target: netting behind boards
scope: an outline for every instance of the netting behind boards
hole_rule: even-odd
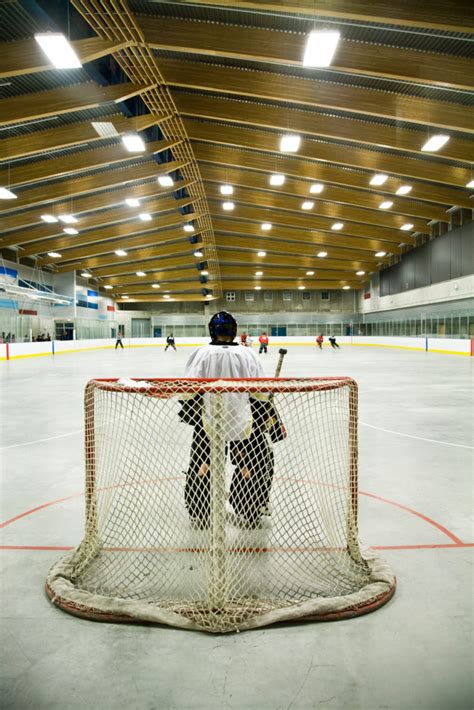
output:
[[[349,378],[328,379],[301,378],[270,380],[144,380],[123,385],[114,380],[94,380],[87,384],[85,396],[86,488],[86,520],[84,541],[50,570],[46,588],[53,601],[65,610],[91,618],[121,621],[148,621],[217,632],[245,629],[297,618],[317,620],[342,618],[370,611],[390,599],[396,582],[388,566],[375,556],[362,556],[357,539],[357,385]]]

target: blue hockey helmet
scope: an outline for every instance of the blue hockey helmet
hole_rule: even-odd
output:
[[[221,311],[215,314],[214,314],[209,322],[209,332],[212,340],[216,340],[218,336],[227,336],[232,338],[235,338],[237,331],[237,323],[234,317],[228,311]]]

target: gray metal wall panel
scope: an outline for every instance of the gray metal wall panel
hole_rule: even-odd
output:
[[[470,275],[474,273],[474,222],[464,227],[461,242],[461,275],[464,276]]]
[[[458,233],[453,233],[449,241],[450,247],[450,279],[459,278],[462,274],[462,234]]]
[[[400,263],[400,288],[401,292],[415,288],[415,251],[407,253]]]
[[[415,288],[418,288],[430,285],[431,283],[430,246],[431,246],[429,242],[418,249],[416,249],[412,252],[414,257],[415,265]]]
[[[449,238],[452,235],[448,234],[438,238],[431,242],[431,258],[432,280],[433,283],[441,282],[450,279],[450,268],[451,252]]]
[[[386,269],[380,272],[380,296],[385,296],[390,295],[391,291],[390,287],[391,275],[392,271],[396,269],[398,265],[388,269]]]

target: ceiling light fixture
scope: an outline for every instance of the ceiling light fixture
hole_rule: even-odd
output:
[[[209,273],[208,270],[202,270],[201,269],[200,274],[204,276],[208,276]]]
[[[322,30],[316,30],[309,33],[303,57],[303,66],[308,67],[326,67],[330,66],[340,39],[340,32],[336,31]]]
[[[376,174],[371,178],[370,182],[370,186],[371,185],[377,186],[382,185],[387,181],[388,177],[388,175],[384,174]]]
[[[408,185],[403,185],[396,190],[396,195],[405,195],[412,191],[412,186]]]
[[[125,299],[127,299],[130,297],[127,295],[123,294],[121,297]]]
[[[474,179],[471,179],[466,185],[467,188],[474,188]]]
[[[264,257],[266,256],[266,252],[264,251],[258,251],[257,254],[259,257]]]
[[[414,225],[410,223],[404,223],[400,228],[400,230],[405,231],[411,231],[414,227]]]
[[[393,202],[391,201],[384,201],[379,204],[379,209],[389,209],[393,206]]]
[[[319,251],[317,255],[319,258],[323,258],[327,256],[327,252],[323,251]]]
[[[152,220],[152,216],[148,213],[140,213],[138,216],[141,221],[150,221]]]
[[[301,204],[301,208],[304,210],[309,210],[313,208],[314,206],[314,202],[312,201],[305,201]]]
[[[298,286],[298,290],[305,290],[305,286]]]
[[[113,286],[111,285],[104,285],[104,289],[109,290],[113,289]]]
[[[87,272],[81,272],[80,276],[84,278],[89,278],[93,275]]]
[[[13,199],[17,199],[17,195],[7,188],[3,187],[0,187],[0,199],[8,200]]]
[[[47,223],[57,223],[58,221],[58,219],[52,215],[48,214],[43,214],[40,219]]]
[[[273,174],[272,176],[271,174],[269,181],[271,186],[280,186],[284,184],[285,180],[285,176],[282,174]]]
[[[306,274],[308,276],[312,276],[316,273],[313,271],[307,271]]]
[[[153,285],[152,283],[152,288],[157,289],[161,288],[160,287],[160,285],[155,283]]]
[[[344,226],[344,223],[340,222],[335,222],[331,227],[331,229],[337,231],[341,230]]]
[[[310,188],[309,192],[312,194],[319,194],[323,192],[325,185],[320,183],[315,183],[310,186]]]
[[[146,147],[144,142],[138,134],[134,133],[127,133],[123,135],[122,140],[124,147],[130,152],[141,152],[145,151]]]
[[[282,137],[280,141],[280,152],[297,152],[300,146],[301,138],[299,135],[293,134],[287,134]]]
[[[361,276],[365,275],[366,272],[362,270],[361,271],[357,271],[356,274],[357,276]]]
[[[225,184],[227,185],[221,185],[220,188],[220,193],[223,195],[232,195],[234,191],[234,189],[232,185],[231,185]]]
[[[126,205],[127,205],[130,207],[136,207],[140,206],[140,202],[138,199],[134,198],[127,198],[125,201]]]
[[[164,294],[163,297],[167,299],[171,298],[170,297],[170,295],[168,294]]]
[[[60,258],[62,255],[60,253],[54,252],[49,252],[46,254],[50,257],[55,258]]]
[[[222,202],[222,206],[225,211],[230,211],[234,210],[234,206],[235,206],[233,202],[224,202],[223,204]]]
[[[386,256],[386,252],[384,251],[378,251],[380,252],[376,252],[375,255],[377,257],[382,257]]]
[[[112,122],[91,122],[92,126],[98,135],[103,138],[107,138],[117,136],[119,135],[119,133]]]
[[[34,38],[55,68],[62,69],[67,69],[80,68],[82,65],[76,53],[64,34],[48,32],[44,33],[35,34]]]
[[[114,251],[117,256],[127,256],[127,252],[125,250],[119,249]]]
[[[174,182],[172,178],[168,175],[163,175],[165,176],[159,176],[158,179],[158,183],[163,187],[170,187],[174,185]]]
[[[212,299],[213,297],[213,295],[211,294],[206,294],[206,298],[208,299]]]
[[[137,276],[142,277],[146,276],[146,273],[142,271],[137,271],[136,274]]]
[[[255,274],[257,276],[261,276],[263,275],[263,271],[256,271]]]
[[[450,137],[449,135],[441,134],[437,134],[428,139],[420,149],[424,152],[435,152],[439,150],[449,141]]]
[[[194,226],[190,224],[187,224],[183,226],[183,230],[186,232],[191,233],[195,231],[195,230]]]
[[[69,227],[67,227],[63,229],[63,232],[69,235],[76,235],[79,233],[77,229]]]
[[[59,220],[60,220],[64,223],[68,224],[77,223],[78,219],[77,218],[70,214],[62,214],[64,215],[59,215]]]
[[[262,287],[260,286],[256,286],[255,285],[254,290],[261,290]]]
[[[345,290],[350,290],[351,287],[347,285],[346,285],[342,287],[344,291]]]
[[[199,250],[198,250],[194,252],[194,256],[198,258],[204,257],[203,256],[203,252]]]
[[[272,224],[270,223],[262,223],[261,226],[261,230],[263,231],[267,231],[271,230],[272,226]]]

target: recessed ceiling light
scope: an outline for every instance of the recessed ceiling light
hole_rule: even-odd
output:
[[[109,290],[113,289],[113,286],[109,285],[104,285],[104,289]]]
[[[140,213],[138,216],[141,221],[150,221],[152,220],[152,216],[148,213]]]
[[[225,211],[232,211],[234,208],[234,203],[232,202],[226,202],[222,203],[222,206]]]
[[[225,184],[227,185],[221,185],[220,188],[220,193],[223,195],[232,195],[234,191],[234,189],[232,185],[231,185]]]
[[[298,290],[305,290],[305,286],[298,286]]]
[[[213,298],[213,295],[211,294],[206,294],[206,298],[209,299]]]
[[[327,30],[317,30],[309,33],[303,58],[303,66],[308,67],[326,67],[330,66],[340,38],[340,32]]]
[[[379,204],[379,209],[389,209],[393,206],[393,202],[391,201],[384,201]]]
[[[422,151],[427,152],[436,152],[445,145],[448,141],[450,137],[449,135],[441,134],[436,134],[427,141],[424,144],[421,148]]]
[[[136,274],[137,276],[142,277],[146,276],[146,273],[142,271],[137,271]]]
[[[396,190],[396,194],[399,195],[405,195],[412,191],[412,186],[408,185],[403,185]]]
[[[291,134],[287,134],[282,137],[280,141],[280,152],[297,152],[300,146],[301,138],[299,135]]]
[[[331,227],[332,230],[336,230],[336,231],[340,230],[344,227],[344,223],[340,222],[335,222]]]
[[[375,255],[377,257],[382,257],[386,256],[386,252],[384,251],[378,251],[380,252],[376,252]]]
[[[264,257],[266,256],[266,252],[264,251],[258,251],[257,254],[259,257]]]
[[[62,255],[60,253],[54,252],[49,252],[46,254],[50,257],[55,258],[60,258]]]
[[[125,299],[127,299],[130,297],[127,295],[123,294],[121,297]]]
[[[84,278],[89,278],[93,275],[87,272],[81,272],[80,276]]]
[[[36,41],[40,46],[43,51],[54,66],[59,69],[65,69],[80,68],[82,65],[76,53],[64,34],[60,33],[46,32],[48,33],[39,33],[34,35]]]
[[[160,287],[160,285],[155,283],[156,284],[152,284],[152,288],[157,289],[161,288]]]
[[[91,122],[91,124],[94,129],[99,136],[105,138],[117,136],[119,135],[119,133],[112,122]]]
[[[183,228],[185,232],[186,232],[190,233],[195,231],[195,230],[194,226],[190,224],[185,224]]]
[[[466,185],[467,188],[474,188],[474,179],[471,179]]]
[[[262,287],[260,286],[255,286],[254,289],[257,290],[261,290]]]
[[[309,192],[312,194],[319,194],[323,192],[325,185],[320,183],[315,183],[310,186],[310,188]]]
[[[317,255],[319,258],[323,258],[327,256],[327,252],[323,251],[319,251]]]
[[[62,214],[64,215],[59,215],[59,220],[60,220],[64,223],[70,224],[71,223],[77,223],[78,219],[72,215],[70,214]]]
[[[141,152],[145,151],[146,147],[144,142],[138,134],[134,133],[127,133],[122,136],[122,141],[126,149],[130,152]]]
[[[387,181],[388,177],[388,175],[384,174],[376,174],[371,178],[370,183],[372,185],[382,185]]]
[[[58,219],[52,215],[48,214],[44,214],[40,216],[42,220],[47,223],[57,223],[58,221]]]
[[[270,185],[276,186],[280,186],[284,184],[285,180],[285,175],[281,174],[272,174],[269,179]]]
[[[267,231],[271,230],[272,226],[272,224],[270,223],[262,223],[261,226],[261,230],[263,231]]]
[[[257,276],[261,276],[263,275],[263,271],[256,271],[255,274]]]
[[[63,229],[64,232],[69,235],[75,235],[79,233],[75,228],[68,227]]]
[[[172,178],[168,175],[158,176],[158,183],[163,187],[170,187],[174,185],[174,182]]]
[[[114,251],[117,256],[127,256],[127,252],[123,250],[119,249]]]
[[[307,270],[306,275],[310,276],[314,275],[315,272],[313,271],[308,271]]]
[[[203,256],[203,252],[199,250],[198,250],[194,252],[194,256],[198,258],[204,257]]]
[[[347,285],[346,285],[342,287],[344,291],[345,290],[350,290],[351,287]]]
[[[304,210],[309,210],[313,208],[314,206],[314,202],[312,201],[305,201],[301,204],[301,208]]]
[[[357,271],[356,274],[357,276],[361,276],[365,275],[366,272],[362,270],[361,271]]]
[[[200,273],[201,275],[206,276],[209,274],[208,270],[201,270]]]
[[[8,200],[13,199],[17,199],[17,195],[7,188],[3,187],[0,187],[0,199]]]
[[[170,297],[170,295],[168,294],[164,294],[163,297],[167,299],[171,298]]]
[[[414,225],[410,223],[405,223],[399,228],[403,231],[409,231],[413,229],[414,227]]]
[[[126,205],[127,205],[131,207],[136,207],[140,206],[140,202],[138,199],[134,198],[127,198],[125,201]]]

